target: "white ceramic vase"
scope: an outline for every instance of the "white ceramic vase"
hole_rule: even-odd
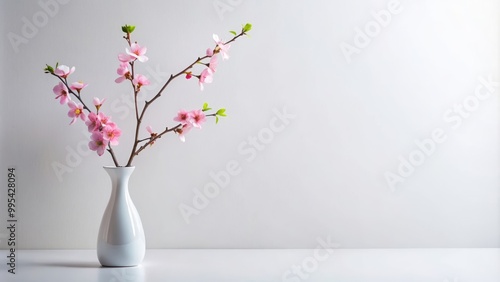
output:
[[[110,198],[102,219],[98,235],[97,250],[98,259],[102,266],[120,267],[140,265],[144,257],[146,248],[144,232],[141,220],[136,208],[131,199],[129,194],[128,185],[129,179],[135,167],[103,167],[111,179],[112,189]]]

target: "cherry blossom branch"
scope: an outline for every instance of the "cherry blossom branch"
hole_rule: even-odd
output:
[[[239,34],[235,36],[230,40],[224,43],[224,45],[228,44],[235,41],[238,38],[244,35],[246,35],[246,31],[245,30],[241,30],[243,31]]]
[[[199,63],[203,60],[207,58],[212,57],[210,56],[206,55],[202,57],[198,57],[197,60],[196,60],[181,71],[174,75],[171,75],[169,78],[156,95],[150,100],[145,102],[145,106],[142,111],[140,115],[141,120],[145,113],[148,106],[161,96],[162,93],[165,89],[170,83],[172,81],[176,78],[183,74],[184,74],[195,65]],[[243,31],[239,34],[235,36],[230,40],[224,43],[224,45],[230,43],[234,41],[238,38],[246,34],[246,31],[242,30]],[[217,49],[217,45],[216,47],[213,49]]]
[[[54,73],[51,73],[51,74],[59,79],[66,87],[69,93],[74,95],[82,104],[84,109],[88,111],[90,113],[91,111],[86,105],[81,98],[79,92],[78,95],[71,89],[67,82],[67,79],[60,76]]]
[[[134,144],[129,158],[128,162],[126,166],[131,166],[134,157],[138,155],[140,151],[141,151],[145,148],[144,146],[137,150],[138,143],[138,137],[141,123],[144,116],[148,108],[154,101],[160,97],[162,93],[166,88],[174,79],[183,74],[190,69],[196,64],[202,60],[210,56],[205,56],[200,58],[200,57],[181,71],[174,75],[170,75],[169,79],[166,82],[155,96],[150,100],[145,102],[144,106],[139,117],[138,117],[136,125],[135,138]],[[162,135],[165,133],[170,132],[166,130]],[[137,110],[137,101],[135,104]]]
[[[135,155],[137,155],[148,146],[151,145],[158,139],[165,134],[172,131],[175,131],[181,127],[182,127],[182,124],[178,124],[177,126],[170,128],[167,127],[164,131],[154,136],[137,141],[140,142],[148,140],[150,140],[139,148],[135,153]]]
[[[210,110],[206,102],[202,108],[188,112],[179,110],[178,116],[173,120],[181,122],[172,128],[166,127],[161,133],[154,133],[151,127],[145,127],[151,135],[147,138],[139,139],[139,134],[143,119],[150,105],[158,99],[173,80],[184,74],[187,79],[194,77],[198,78],[202,91],[204,83],[210,83],[217,66],[217,54],[221,53],[223,60],[228,58],[229,43],[233,42],[251,30],[251,24],[245,24],[239,34],[234,31],[229,31],[235,36],[231,39],[223,43],[215,33],[212,37],[216,43],[213,49],[208,48],[205,56],[199,57],[179,72],[170,76],[156,94],[150,100],[146,100],[141,110],[138,104],[138,95],[142,86],[151,84],[145,76],[135,73],[135,61],[145,62],[149,59],[144,55],[147,47],[142,47],[131,40],[131,34],[136,26],[122,26],[122,30],[127,35],[123,36],[131,50],[126,49],[126,54],[119,54],[118,59],[122,62],[117,71],[120,76],[114,81],[118,83],[129,79],[133,90],[136,126],[133,145],[126,167],[130,167],[135,156],[151,145],[165,134],[175,131],[184,142],[184,135],[193,127],[201,128],[206,116],[215,116],[217,124],[219,117],[226,116],[225,109],[219,109],[216,113],[205,115],[204,112]],[[118,145],[118,141],[121,131],[111,119],[99,110],[105,99],[101,101],[96,96],[93,101],[96,109],[95,113],[86,105],[81,96],[81,90],[88,85],[81,82],[75,82],[69,85],[67,77],[74,72],[75,68],[56,64],[55,68],[47,65],[44,71],[57,77],[60,81],[52,90],[60,100],[60,104],[68,104],[70,109],[67,115],[73,118],[71,125],[79,118],[83,120],[91,133],[91,142],[89,142],[89,148],[101,156],[105,150],[109,152],[116,167],[120,167],[113,150],[112,146]],[[197,63],[207,67],[198,75],[192,74],[191,70]],[[80,104],[71,100],[71,96],[76,97]],[[203,60],[210,58],[210,63],[203,62]],[[88,112],[88,117],[84,112]]]
[[[83,109],[87,110],[90,114],[92,112],[89,108],[81,98],[80,93],[75,93],[68,84],[67,79],[62,77],[52,72],[49,73],[56,77],[65,85],[68,92],[74,96],[79,100],[83,107]],[[114,165],[118,167],[120,165],[119,164],[116,159],[116,157],[112,148],[110,144],[108,142],[108,148],[107,150],[110,154],[114,163]]]
[[[147,141],[151,139],[151,137],[149,137],[142,139],[138,140],[138,143],[141,143]]]
[[[108,142],[108,147],[107,151],[111,154],[112,159],[116,167],[119,167],[119,164],[116,158],[112,148],[110,144]]]
[[[207,55],[199,57],[192,63],[174,75],[172,73],[168,79],[155,96],[148,101],[146,101],[140,115],[137,115],[137,101],[135,98],[136,115],[137,119],[134,144],[128,161],[126,166],[131,166],[133,159],[143,150],[147,147],[143,145],[138,150],[137,147],[140,142],[138,137],[142,120],[149,106],[162,95],[163,92],[173,80],[182,75],[199,63],[205,59],[212,57]],[[224,43],[224,45],[233,42],[240,37],[247,34],[246,33],[249,29],[246,25],[240,33],[236,35],[231,39]],[[160,136],[164,134],[174,130],[167,130],[158,135]],[[214,48],[215,51],[213,55],[218,52],[218,44]],[[130,42],[129,36],[127,34],[127,41]],[[177,128],[182,125],[179,125],[174,128]],[[133,73],[133,67],[132,70]]]

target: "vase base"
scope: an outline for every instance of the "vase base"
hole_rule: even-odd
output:
[[[102,241],[98,242],[97,253],[98,260],[103,267],[132,267],[137,266],[141,264],[144,258],[146,249],[145,246],[145,240],[143,236],[141,236],[134,241],[127,244],[119,245],[106,244],[106,243]]]

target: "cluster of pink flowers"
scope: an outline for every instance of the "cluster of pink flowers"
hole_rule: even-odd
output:
[[[231,45],[228,44],[224,44],[219,38],[217,34],[213,34],[213,38],[217,46],[213,49],[209,48],[206,51],[206,56],[211,58],[207,66],[198,76],[200,89],[203,90],[204,88],[204,84],[208,83],[212,83],[213,79],[213,75],[215,74],[217,67],[218,63],[216,54],[220,53],[224,61],[229,58],[228,52]],[[190,79],[193,76],[191,72],[186,72],[186,79]]]
[[[136,120],[135,138],[130,155],[126,166],[131,166],[134,158],[147,147],[153,145],[157,139],[170,132],[177,134],[181,141],[185,143],[185,135],[193,128],[201,128],[207,117],[214,117],[217,124],[219,117],[226,117],[225,109],[222,108],[209,114],[204,113],[213,109],[208,107],[208,103],[204,103],[202,108],[189,111],[180,110],[173,120],[179,123],[172,127],[165,127],[160,132],[155,132],[151,126],[145,126],[149,136],[145,138],[139,138],[142,120],[149,105],[158,99],[172,80],[184,75],[188,79],[197,77],[200,90],[204,90],[204,85],[213,81],[213,77],[218,68],[218,53],[224,61],[229,58],[228,52],[231,47],[229,43],[244,35],[253,28],[248,22],[242,28],[239,34],[234,31],[229,32],[235,36],[226,43],[213,33],[214,47],[207,49],[204,56],[200,57],[177,73],[170,76],[154,97],[152,97],[141,107],[136,98],[134,103]],[[119,166],[112,147],[118,145],[122,132],[109,116],[100,111],[105,99],[93,98],[93,104],[95,108],[91,110],[83,100],[82,92],[88,85],[80,81],[69,84],[68,77],[75,72],[75,67],[56,64],[55,68],[46,64],[45,72],[58,78],[58,84],[52,88],[60,104],[69,106],[68,115],[71,119],[70,125],[80,120],[87,126],[90,137],[89,148],[94,151],[100,156],[106,151],[110,153],[116,166]],[[115,80],[116,84],[126,81],[130,81],[134,97],[138,95],[144,86],[150,85],[148,78],[136,71],[136,62],[146,63],[149,59],[146,55],[147,48],[131,40],[131,33],[135,30],[135,26],[126,25],[121,27],[128,45],[124,53],[117,54],[119,65],[116,71],[118,76]],[[203,66],[201,70],[193,74],[194,68],[199,65]]]
[[[88,126],[88,130],[91,134],[91,140],[88,145],[91,150],[96,151],[100,157],[105,151],[108,145],[116,145],[120,142],[118,140],[121,135],[121,131],[115,123],[111,121],[111,117],[107,116],[99,110],[106,99],[101,100],[96,97],[93,99],[93,103],[96,109],[95,113],[90,111],[83,103],[80,97],[81,92],[88,84],[81,82],[82,81],[72,83],[69,90],[67,86],[67,78],[75,71],[75,67],[70,68],[64,65],[58,65],[54,71],[54,75],[58,76],[62,80],[53,89],[57,99],[59,99],[60,104],[67,104],[69,108],[68,115],[72,119],[70,125],[81,119]],[[70,94],[73,94],[81,103],[73,101]],[[85,112],[85,110],[89,111],[88,116]]]
[[[101,156],[109,145],[119,145],[119,138],[121,135],[121,131],[114,122],[111,121],[111,118],[100,112],[96,114],[96,113],[91,112],[88,117],[87,121],[85,122],[91,135],[91,140],[89,143],[89,148],[94,151],[96,151],[99,156]]]
[[[190,131],[191,127],[201,128],[201,124],[206,121],[206,116],[202,110],[197,109],[190,111],[180,110],[177,115],[173,120],[179,122],[182,126],[176,130],[178,134],[181,141],[185,143],[185,134]]]
[[[118,60],[120,61],[120,65],[117,70],[117,74],[120,76],[115,80],[116,83],[120,83],[126,80],[132,80],[133,84],[138,92],[142,86],[146,86],[150,84],[149,80],[145,76],[141,74],[135,74],[134,79],[129,68],[131,62],[135,62],[136,60],[142,62],[147,62],[148,58],[145,54],[147,50],[147,47],[142,47],[136,43],[131,43],[130,50],[126,47],[126,52],[118,55]]]

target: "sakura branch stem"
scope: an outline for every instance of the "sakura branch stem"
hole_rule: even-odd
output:
[[[136,118],[137,122],[139,120],[138,109],[137,97],[138,93],[140,90],[140,86],[136,86],[133,81],[135,77],[135,72],[134,61],[130,62],[129,61],[129,65],[131,66],[131,76],[130,80],[134,93],[134,104],[135,108]],[[123,38],[125,38],[129,46],[131,48],[130,33],[127,33],[127,36]],[[137,140],[137,135],[136,138]]]
[[[107,151],[111,154],[112,159],[116,167],[119,167],[118,161],[117,161],[114,153],[112,148],[110,144],[108,142],[108,147]]]
[[[113,150],[110,144],[108,142],[108,147],[107,151],[109,152],[111,156],[115,166],[118,167],[119,167],[119,165],[118,161],[117,161]]]
[[[152,137],[147,137],[149,138],[146,138],[138,140],[138,144],[139,143],[150,140],[151,138]]]
[[[239,32],[241,33],[235,36],[230,40],[224,43],[224,45],[228,44],[234,41],[238,38],[244,35],[246,35],[246,32],[245,31],[241,31],[243,32]]]
[[[131,80],[132,86],[134,90],[134,104],[136,121],[135,140],[137,140],[133,143],[136,144],[139,137],[139,133],[140,125],[142,121],[142,117],[140,118],[139,119],[139,114],[137,97],[140,90],[140,86],[138,86],[134,85],[133,81],[135,77],[134,62],[130,62],[131,68]],[[127,166],[129,166],[128,163]]]
[[[142,142],[148,140],[150,140],[139,148],[136,153],[136,155],[137,155],[149,145],[151,145],[158,139],[165,134],[172,131],[176,131],[178,128],[182,127],[182,124],[178,124],[177,126],[170,128],[167,127],[164,131],[160,133],[153,137],[154,136],[140,140],[137,142]]]

